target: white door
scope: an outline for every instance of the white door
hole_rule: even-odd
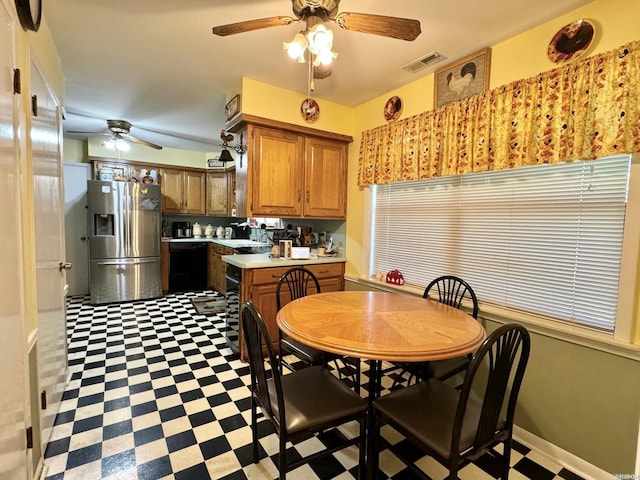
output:
[[[0,350],[2,354],[0,365],[0,443],[0,480],[26,479],[28,475],[25,433],[26,425],[27,381],[25,323],[23,278],[21,201],[19,184],[20,172],[15,133],[14,117],[17,109],[13,102],[21,98],[13,93],[12,77],[13,65],[13,38],[15,25],[4,1],[0,1],[0,121],[0,216],[0,263],[2,270],[0,277]]]
[[[66,272],[69,295],[84,295],[89,293],[88,270],[87,211],[87,182],[90,178],[91,166],[86,163],[70,163],[63,163],[64,192],[65,212],[64,210],[65,228],[66,261],[72,264],[72,268]]]
[[[39,383],[40,391],[44,392],[46,407],[41,410],[42,444],[47,444],[65,386],[67,369],[67,354],[65,304],[65,271],[62,267],[65,261],[63,199],[61,153],[61,135],[59,106],[36,62],[31,58],[31,95],[37,99],[32,109],[30,137],[33,168],[33,181],[37,310]]]

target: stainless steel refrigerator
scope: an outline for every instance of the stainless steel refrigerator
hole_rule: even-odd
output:
[[[141,184],[130,182],[89,180],[87,188],[89,233],[89,280],[90,302],[96,304],[162,297],[161,283],[160,249],[161,229],[161,204],[160,189],[159,185]]]

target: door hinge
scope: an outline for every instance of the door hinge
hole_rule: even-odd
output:
[[[34,427],[30,426],[26,428],[26,448],[28,449],[32,449],[33,447],[33,428]]]
[[[33,95],[32,98],[32,111],[33,115],[37,117],[38,115],[38,114],[37,95]]]
[[[15,68],[14,70],[13,87],[14,94],[21,94],[21,72],[19,68]]]
[[[41,408],[42,410],[46,410],[47,406],[47,401],[46,390],[43,390],[41,393]]]

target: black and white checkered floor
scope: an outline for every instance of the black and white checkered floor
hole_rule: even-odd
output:
[[[45,455],[45,480],[117,480],[150,480],[154,479],[215,480],[276,479],[277,436],[268,428],[263,428],[260,435],[262,459],[259,464],[252,464],[250,423],[249,368],[227,346],[223,335],[224,315],[205,316],[196,314],[190,298],[215,294],[209,291],[183,294],[172,294],[160,299],[91,307],[83,297],[71,297],[68,303],[69,360],[72,377],[66,390]],[[516,442],[512,458],[511,480],[547,480],[558,479],[576,480],[581,478],[554,462]],[[357,470],[357,447],[351,447],[324,460],[300,467],[287,475],[291,479],[353,479]],[[434,480],[446,478],[446,470],[431,458],[419,454],[389,427],[384,433],[389,442],[396,443]],[[499,477],[493,457],[486,455],[473,464],[466,466],[459,474],[460,479],[490,480]],[[414,477],[392,453],[385,449],[380,456],[381,477],[397,480]],[[318,438],[290,446],[295,450],[307,453],[317,447]],[[385,378],[383,387],[389,387],[393,379]],[[367,367],[363,365],[363,385],[366,381]]]

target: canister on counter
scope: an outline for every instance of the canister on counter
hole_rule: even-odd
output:
[[[282,258],[286,259],[290,259],[292,254],[292,240],[280,240],[279,243],[279,257]]]

